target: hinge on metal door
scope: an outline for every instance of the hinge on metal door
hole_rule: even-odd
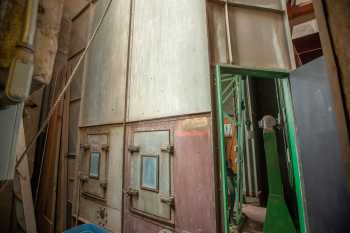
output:
[[[128,147],[128,151],[132,153],[134,153],[139,152],[140,148],[139,146],[135,145],[129,145]]]
[[[174,196],[170,196],[168,197],[160,197],[160,201],[165,204],[169,205],[171,207],[175,207],[175,198]]]
[[[127,192],[126,192],[128,196],[132,197],[135,196],[137,197],[139,195],[139,191],[135,189],[129,188]]]
[[[84,150],[85,151],[89,150],[90,149],[90,145],[88,144],[80,144],[80,148]]]
[[[160,147],[161,151],[166,153],[173,154],[174,152],[174,146],[169,144],[165,145],[163,145]]]

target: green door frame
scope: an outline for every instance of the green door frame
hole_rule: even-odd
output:
[[[290,154],[291,158],[294,188],[296,193],[300,229],[300,233],[308,233],[306,225],[303,189],[301,180],[300,169],[299,156],[296,143],[294,116],[289,80],[289,72],[285,70],[271,69],[252,69],[239,66],[223,64],[218,64],[216,67],[216,100],[217,120],[218,138],[220,174],[221,198],[223,233],[229,233],[229,223],[228,202],[227,167],[225,151],[224,132],[224,118],[227,117],[237,125],[238,129],[238,161],[243,163],[244,143],[243,137],[244,131],[244,101],[242,96],[245,96],[244,89],[245,80],[249,78],[256,78],[273,79],[277,80],[280,95],[279,98],[283,98],[284,109],[286,125],[287,142],[290,149]],[[223,105],[230,94],[238,94],[237,102],[238,110],[236,109],[237,119],[231,119],[223,109]],[[242,188],[240,184],[242,183],[241,176],[237,176],[239,180],[238,179],[235,198],[237,199],[235,206],[240,205],[242,201]],[[233,89],[230,93],[226,87],[224,91],[222,88],[224,82],[231,82]],[[237,214],[241,215],[241,211],[239,206]],[[237,219],[242,219],[239,215]]]

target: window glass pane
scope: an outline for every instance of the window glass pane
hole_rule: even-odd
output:
[[[92,152],[90,156],[90,170],[89,172],[91,177],[93,177],[98,178],[99,176],[100,154],[99,152]]]
[[[156,190],[154,191],[158,190],[158,157],[154,156],[142,156],[142,187],[147,189]]]

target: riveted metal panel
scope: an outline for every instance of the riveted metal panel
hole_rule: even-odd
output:
[[[210,94],[209,71],[208,46],[205,4],[205,0],[152,0],[135,0],[131,62],[129,93],[128,120],[131,121],[210,111],[211,107]]]
[[[129,27],[129,9],[130,7],[129,0],[125,1],[113,1],[105,19],[95,39],[90,48],[87,58],[86,76],[84,84],[81,123],[83,126],[90,125],[96,125],[110,123],[118,123],[123,121],[124,115],[124,103],[127,63],[127,59]],[[94,20],[92,29],[94,29],[100,19],[108,1],[105,0],[101,1],[97,1],[96,6]]]

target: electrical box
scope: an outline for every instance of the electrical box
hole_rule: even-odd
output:
[[[107,182],[108,168],[108,159],[109,145],[108,134],[92,134],[87,136],[87,144],[83,144],[83,154],[81,162],[81,173],[80,178],[82,182],[82,194],[89,197],[104,200],[106,199]]]
[[[167,220],[171,220],[171,213],[175,204],[175,199],[171,192],[171,157],[173,153],[173,147],[170,143],[170,133],[167,129],[163,131],[151,131],[135,132],[133,136],[133,144],[129,146],[130,166],[130,186],[128,190],[131,203],[131,209],[138,212]]]

